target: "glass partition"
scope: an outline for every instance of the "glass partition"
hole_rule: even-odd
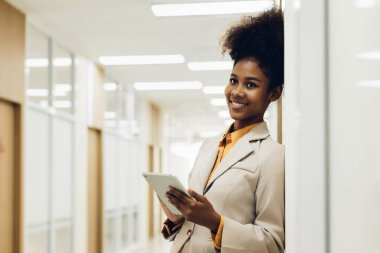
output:
[[[67,113],[73,113],[73,58],[71,53],[60,46],[54,43],[52,52],[53,72],[53,106],[56,110]]]
[[[48,106],[49,96],[49,91],[50,75],[49,71],[50,67],[50,60],[49,56],[50,46],[50,41],[48,37],[43,34],[33,27],[29,27],[27,31],[27,50],[25,63],[26,75],[26,79],[28,83],[27,94],[28,100],[32,102],[40,105],[46,107]]]

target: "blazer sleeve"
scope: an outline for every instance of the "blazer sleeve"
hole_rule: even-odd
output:
[[[256,218],[252,224],[242,224],[234,220],[225,217],[221,249],[221,253],[283,253],[285,237],[284,230],[284,204],[285,200],[284,193],[284,146],[277,144],[270,145],[271,152],[263,152],[259,151],[259,162],[260,174],[258,180],[256,192]]]

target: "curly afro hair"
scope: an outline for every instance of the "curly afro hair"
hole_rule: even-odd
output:
[[[271,90],[279,86],[282,86],[284,82],[284,24],[282,11],[276,8],[271,9],[255,17],[251,16],[245,16],[236,24],[227,30],[220,42],[223,54],[227,52],[231,57],[235,65],[240,59],[247,58],[252,58],[260,67],[270,81],[269,90]]]

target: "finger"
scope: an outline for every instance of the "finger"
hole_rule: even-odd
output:
[[[169,186],[169,191],[173,192],[174,193],[178,196],[185,197],[189,198],[186,193],[183,192],[173,187]]]
[[[173,193],[172,191],[168,191],[166,194],[168,198],[182,203],[185,203],[183,198],[180,195],[179,197],[179,193],[177,196],[177,193]]]
[[[170,187],[168,193],[175,196],[176,197],[184,203],[186,204],[190,204],[192,200],[185,194],[182,192],[174,188]]]
[[[204,203],[208,204],[210,203],[205,196],[199,194],[193,190],[191,189],[188,190],[188,191],[190,195],[191,196],[196,200],[201,202]]]
[[[184,209],[186,206],[186,205],[176,198],[172,196],[168,196],[169,202],[174,206],[183,214],[184,214]]]

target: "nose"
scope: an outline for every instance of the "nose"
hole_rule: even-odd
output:
[[[234,96],[244,96],[244,95],[241,85],[236,85],[234,89],[231,91],[231,95]]]

